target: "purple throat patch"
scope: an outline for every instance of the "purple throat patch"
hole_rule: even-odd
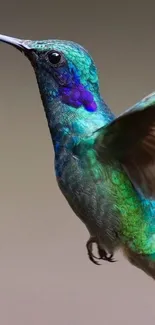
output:
[[[84,86],[80,84],[81,85],[76,85],[71,88],[63,87],[61,87],[60,93],[63,104],[64,103],[68,105],[70,105],[76,108],[78,108],[83,105],[87,111],[93,112],[96,111],[97,107],[97,105],[95,101],[94,100],[92,93],[84,88]]]

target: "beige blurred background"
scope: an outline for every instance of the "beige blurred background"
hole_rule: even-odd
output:
[[[103,263],[100,267],[95,266],[88,260],[85,247],[85,243],[88,238],[88,234],[84,226],[73,213],[57,187],[54,174],[53,163],[53,149],[34,74],[28,60],[13,48],[0,43],[0,204],[0,325],[69,325],[154,324],[155,318],[155,283],[141,271],[133,267],[118,254],[118,263],[114,264]],[[1,2],[0,19],[0,33],[22,38],[43,39],[51,38],[70,39],[80,43],[90,51],[100,71],[100,78],[102,93],[106,101],[116,114],[137,102],[144,96],[155,90],[155,5],[154,1],[118,1],[82,1],[35,1],[7,0]]]

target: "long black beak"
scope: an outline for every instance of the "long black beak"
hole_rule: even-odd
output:
[[[4,42],[13,46],[22,52],[24,52],[24,53],[28,51],[29,49],[30,51],[30,48],[27,43],[28,42],[27,40],[23,40],[11,37],[5,35],[1,35],[0,33],[0,42]]]

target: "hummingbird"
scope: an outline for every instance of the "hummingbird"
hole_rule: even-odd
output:
[[[0,35],[0,41],[12,45],[24,54],[30,62],[34,70],[40,93],[54,150],[54,165],[57,183],[60,189],[72,210],[83,223],[88,230],[89,236],[86,242],[86,249],[90,260],[99,266],[99,261],[115,262],[114,255],[117,250],[121,250],[125,257],[131,264],[144,272],[155,280],[155,139],[155,92],[147,96],[118,116],[113,113],[102,97],[100,89],[99,74],[95,62],[89,53],[83,46],[71,41],[53,39],[45,40],[26,40]],[[96,244],[98,255],[93,252],[94,244]]]

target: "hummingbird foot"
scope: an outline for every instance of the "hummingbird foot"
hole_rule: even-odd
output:
[[[101,259],[105,261],[112,262],[116,262],[113,258],[113,254],[108,255],[108,253],[102,248],[100,248],[98,243],[95,237],[89,237],[91,238],[87,241],[86,246],[88,254],[89,259],[94,263],[94,264],[99,265],[101,264],[95,260],[101,260]],[[95,256],[93,253],[93,246],[94,242],[97,246],[98,252],[99,257]]]
[[[96,259],[100,259],[94,255],[93,252],[93,244],[95,243],[97,244],[96,238],[94,237],[90,237],[86,244],[87,251],[89,259],[94,263],[94,264],[99,265],[101,264],[97,262]]]
[[[103,249],[101,249],[98,245],[98,249],[99,259],[100,259],[110,262],[115,262],[117,261],[113,259],[113,254],[108,255],[106,251]]]

